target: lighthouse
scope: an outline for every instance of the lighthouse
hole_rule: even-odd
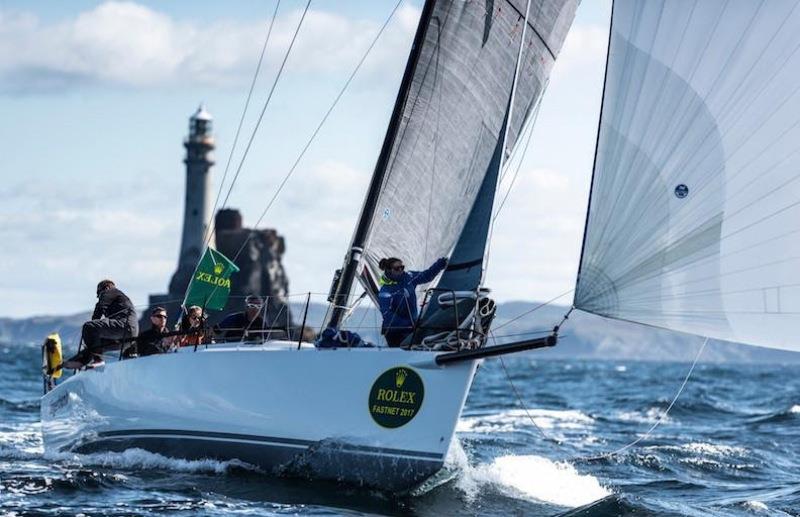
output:
[[[253,294],[266,297],[265,311],[263,315],[270,325],[283,328],[291,325],[291,312],[288,306],[288,279],[281,260],[285,251],[285,240],[273,229],[251,229],[243,226],[241,213],[234,209],[223,208],[216,215],[216,222],[213,232],[207,228],[211,218],[210,187],[210,170],[214,163],[212,153],[215,148],[215,142],[212,131],[212,118],[202,104],[189,119],[189,134],[184,140],[186,182],[183,226],[177,268],[170,280],[167,293],[151,294],[149,298],[149,308],[141,313],[140,328],[150,327],[149,310],[157,306],[167,309],[170,321],[174,323],[181,313],[181,304],[196,267],[205,248],[208,244],[235,261],[240,270],[231,280],[232,307],[239,310],[245,296]],[[208,324],[218,323],[223,313],[211,313],[209,317]]]
[[[206,235],[210,218],[210,169],[214,163],[212,153],[215,147],[212,131],[212,117],[202,104],[189,119],[189,133],[184,142],[186,153],[184,161],[186,168],[186,182],[183,227],[177,270],[170,281],[169,293],[181,293],[185,292],[193,272],[210,237]]]

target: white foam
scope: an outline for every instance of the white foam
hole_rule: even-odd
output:
[[[456,432],[488,433],[511,432],[530,427],[531,423],[529,417],[533,419],[537,426],[543,429],[582,429],[594,423],[594,419],[577,410],[562,410],[530,409],[526,411],[522,409],[516,409],[488,415],[462,417],[458,422]]]
[[[652,407],[643,413],[639,411],[625,411],[616,413],[615,418],[621,421],[652,424],[661,419],[661,423],[671,422],[670,416],[663,416],[664,410],[658,407]]]
[[[698,442],[694,442],[684,445],[682,448],[692,453],[703,454],[720,457],[727,456],[736,455],[745,456],[749,451],[745,448],[718,444],[714,444]]]
[[[800,413],[800,405],[796,404],[792,406],[789,411],[791,413],[796,414]]]
[[[7,427],[11,430],[0,432],[0,453],[2,457],[20,459],[24,459],[41,455],[43,448],[41,433],[41,427],[39,422],[27,422],[23,423],[16,423]]]
[[[483,487],[491,486],[511,497],[519,497],[567,507],[575,507],[587,504],[609,495],[610,491],[601,485],[594,476],[580,474],[572,465],[565,463],[557,463],[543,457],[532,455],[515,456],[509,455],[496,458],[490,463],[467,469],[458,480],[457,487],[462,490],[468,499],[474,499]]]
[[[210,459],[190,460],[171,458],[136,448],[119,452],[108,452],[89,454],[61,453],[44,453],[45,458],[52,460],[74,463],[84,466],[96,466],[127,469],[158,469],[184,473],[203,472],[211,472],[224,475],[232,467],[255,468],[239,460],[219,461]]]
[[[626,372],[627,368],[625,365],[619,365],[615,367],[615,371],[620,372]]]
[[[760,501],[746,501],[743,506],[749,509],[757,511],[767,511],[769,510],[768,506],[764,503]]]

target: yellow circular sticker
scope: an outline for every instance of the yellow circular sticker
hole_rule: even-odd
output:
[[[379,376],[373,384],[369,396],[369,411],[376,424],[386,428],[396,428],[407,424],[418,412],[422,404],[424,396],[424,387],[421,377],[415,371],[408,367],[396,367],[388,370]]]

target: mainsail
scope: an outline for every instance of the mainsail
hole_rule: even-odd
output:
[[[527,4],[526,0],[474,2],[444,0],[435,2],[401,117],[400,127],[393,142],[376,212],[373,217],[365,255],[368,269],[378,275],[377,264],[381,257],[400,256],[410,269],[424,269],[437,258],[449,254],[461,233],[485,176],[503,127],[512,86]],[[512,149],[530,109],[538,98],[573,18],[577,2],[561,0],[539,0],[531,3],[523,59],[515,99],[516,105],[506,144],[507,151]]]
[[[720,339],[800,351],[800,237],[800,7],[797,0],[779,0],[736,2],[709,0],[614,0],[609,51],[589,209],[574,304],[576,308],[606,316]]]
[[[395,256],[404,260],[408,269],[425,269],[437,258],[449,255],[461,235],[485,178],[503,130],[514,78],[518,54],[523,33],[526,39],[505,150],[510,153],[534,104],[538,99],[574,16],[578,0],[532,0],[529,10],[527,0],[493,0],[465,2],[461,0],[429,0],[424,7],[415,45],[373,179],[375,191],[369,194],[354,241],[350,264],[357,263],[365,288],[373,293],[380,274],[377,265],[381,258]],[[347,266],[338,293],[338,303],[345,303],[350,273]],[[523,32],[527,11],[528,29]]]

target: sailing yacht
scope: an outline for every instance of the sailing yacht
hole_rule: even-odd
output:
[[[299,342],[228,343],[111,363],[73,375],[42,398],[41,415],[46,450],[87,452],[116,451],[136,447],[174,457],[237,459],[274,473],[338,480],[401,492],[415,486],[441,468],[478,365],[483,357],[555,344],[553,336],[510,345],[485,346],[495,306],[483,285],[484,257],[499,173],[542,95],[551,70],[574,17],[578,0],[507,0],[488,2],[428,0],[424,5],[397,99],[344,266],[336,278],[328,327],[344,330],[354,297],[352,291],[357,281],[373,299],[377,292],[377,263],[382,256],[401,256],[410,269],[422,269],[435,258],[449,256],[450,263],[428,295],[418,325],[406,348],[320,348]]]
[[[72,376],[42,398],[43,431],[47,448],[89,451],[137,447],[183,457],[237,458],[280,472],[342,480],[405,491],[440,469],[480,359],[490,355],[554,344],[555,336],[506,348],[486,344],[493,308],[482,285],[483,261],[498,175],[539,98],[574,15],[577,2],[565,0],[470,2],[440,0],[426,2],[387,134],[343,270],[335,285],[331,327],[346,327],[351,290],[357,279],[369,295],[375,295],[378,258],[400,256],[413,269],[421,269],[437,256],[450,256],[450,263],[428,296],[415,333],[407,349],[363,348],[325,350],[295,343],[236,344],[120,362]],[[717,0],[614,0],[607,64],[588,211],[573,308],[606,317],[729,341],[800,351],[795,332],[800,324],[800,1],[732,2]]]

